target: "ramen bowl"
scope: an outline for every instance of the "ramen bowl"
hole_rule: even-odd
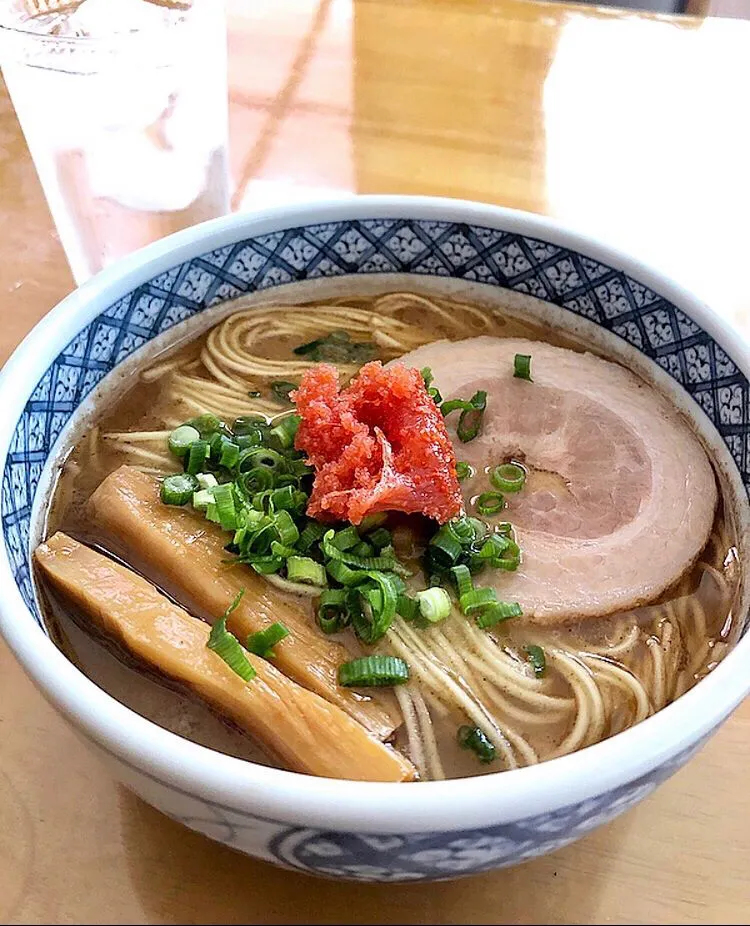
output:
[[[544,218],[493,207],[447,200],[397,197],[355,197],[348,200],[227,217],[186,230],[134,254],[80,287],[38,324],[8,362],[0,377],[3,540],[0,564],[4,593],[0,607],[0,629],[11,650],[40,690],[118,779],[153,806],[189,827],[249,855],[307,873],[366,881],[414,881],[455,877],[511,865],[562,847],[631,808],[690,759],[750,690],[750,639],[746,635],[711,673],[673,703],[636,726],[576,753],[525,768],[472,778],[404,785],[354,782],[311,777],[247,762],[207,749],[159,727],[119,703],[95,685],[56,646],[44,626],[32,578],[30,552],[41,535],[43,514],[54,470],[68,436],[99,393],[128,379],[138,361],[204,327],[226,301],[244,294],[339,281],[347,286],[395,279],[452,292],[468,286],[492,292],[521,311],[532,299],[551,326],[565,323],[618,339],[637,364],[655,367],[713,427],[728,462],[739,508],[745,505],[750,439],[747,348],[717,315],[686,292],[642,264]]]

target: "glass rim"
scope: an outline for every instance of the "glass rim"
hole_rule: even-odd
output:
[[[152,3],[164,9],[171,9],[180,16],[174,23],[161,23],[156,29],[152,26],[144,27],[137,27],[121,32],[113,32],[97,35],[55,35],[24,27],[28,22],[34,20],[31,16],[26,20],[16,23],[10,22],[0,14],[0,35],[18,38],[28,44],[51,45],[87,46],[122,44],[159,37],[166,31],[185,25],[190,25],[194,20],[193,14],[196,8],[205,10],[209,5],[203,0],[192,0],[190,7],[169,7],[161,3]],[[223,11],[221,0],[215,0],[217,9]]]

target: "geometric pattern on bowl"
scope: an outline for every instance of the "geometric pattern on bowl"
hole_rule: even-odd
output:
[[[30,514],[43,466],[61,431],[84,398],[112,370],[146,342],[205,309],[248,293],[302,280],[365,273],[408,273],[475,281],[538,297],[608,329],[652,359],[687,390],[715,425],[737,465],[746,488],[750,487],[750,429],[747,379],[721,347],[677,307],[628,275],[572,250],[515,233],[468,224],[428,220],[372,219],[336,221],[291,228],[250,238],[191,259],[150,280],[105,309],[63,349],[38,382],[16,426],[2,478],[1,512],[6,546],[14,577],[25,602],[41,626],[32,590],[29,554]],[[697,744],[633,783],[554,813],[475,831],[380,835],[302,829],[218,806],[131,769],[129,785],[166,813],[220,841],[302,871],[361,880],[417,880],[452,877],[516,863],[567,844],[637,802],[686,761],[702,744]]]

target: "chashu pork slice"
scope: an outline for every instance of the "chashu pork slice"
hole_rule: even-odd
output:
[[[341,709],[285,677],[270,662],[246,653],[257,675],[247,683],[207,646],[210,630],[206,623],[193,617],[128,568],[59,532],[35,550],[35,561],[52,587],[74,603],[94,624],[151,667],[194,690],[207,703],[252,735],[265,749],[291,769],[318,776],[369,781],[401,781],[415,779],[416,773],[410,762],[370,733]]]
[[[499,463],[515,460],[527,466],[530,475],[522,492],[506,495],[507,506],[498,518],[513,523],[522,552],[522,562],[517,572],[486,571],[480,584],[493,584],[500,599],[519,601],[527,619],[540,624],[553,624],[585,617],[603,616],[653,600],[684,573],[707,543],[718,499],[715,475],[703,446],[676,408],[651,386],[621,366],[592,355],[537,342],[483,336],[456,342],[436,341],[402,357],[400,362],[419,368],[430,367],[443,398],[470,398],[478,389],[487,391],[487,405],[480,436],[465,444],[456,437],[458,411],[447,418],[457,458],[471,464],[476,474],[462,485],[468,513],[474,513],[473,498],[491,488],[487,471]],[[514,354],[531,354],[531,382],[514,377]]]
[[[387,739],[401,722],[397,709],[386,694],[366,695],[338,685],[338,666],[352,657],[341,644],[323,636],[314,625],[308,598],[302,600],[277,589],[246,565],[231,562],[225,547],[229,539],[226,533],[192,509],[167,506],[159,500],[159,481],[129,466],[122,466],[103,481],[87,503],[92,536],[166,591],[191,612],[213,623],[244,588],[243,598],[227,620],[228,629],[244,642],[251,633],[261,631],[275,622],[282,622],[291,634],[274,647],[276,665],[285,675],[346,711],[380,739]]]

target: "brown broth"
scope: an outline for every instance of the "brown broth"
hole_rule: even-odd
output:
[[[739,584],[739,568],[733,524],[725,517],[727,493],[719,478],[724,503],[717,512],[713,538],[705,557],[720,568],[727,556],[731,561],[725,572],[726,588],[711,580],[712,573],[700,564],[652,605],[632,612],[555,630],[539,630],[510,622],[493,637],[499,649],[515,658],[532,642],[552,652],[556,647],[569,647],[582,659],[594,659],[623,669],[641,664],[657,678],[659,659],[673,659],[676,645],[658,635],[671,606],[684,609],[696,605],[707,618],[703,628],[679,624],[684,638],[673,674],[684,674],[696,663],[687,687],[708,672],[732,643],[737,632],[731,616]],[[55,640],[90,679],[127,706],[168,730],[227,754],[264,763],[261,750],[186,691],[175,689],[98,635],[91,633],[87,621],[44,590],[47,622]],[[115,432],[140,432],[168,428],[170,421],[189,419],[195,412],[170,394],[169,375],[155,381],[140,381],[112,404],[102,404],[96,425],[73,446],[60,472],[47,515],[47,534],[62,530],[84,541],[93,539],[82,510],[87,499],[105,477],[133,456],[103,436]],[[456,727],[466,721],[451,703],[440,706],[439,695],[432,713],[433,727],[447,777],[458,777],[496,771],[502,764],[480,765],[474,755],[457,747]],[[543,326],[519,321],[495,312],[485,333],[503,337],[522,336],[580,350],[584,345]],[[427,325],[423,310],[403,313],[399,318],[421,332],[424,344],[440,338],[469,337],[481,332],[456,309],[454,324],[441,317]],[[575,718],[561,712],[560,722],[528,723],[523,731],[529,743],[542,759],[555,755],[556,745],[570,732]],[[396,540],[398,555],[418,557],[424,538],[419,520],[401,518]],[[616,684],[603,687],[602,699],[615,698],[599,740],[627,725],[633,705],[617,703]],[[198,364],[208,336],[204,335],[154,362],[155,367],[172,360],[181,365]],[[262,354],[270,360],[288,361],[301,337],[288,333],[264,342]],[[548,666],[544,692],[551,699],[569,697],[568,683],[556,666]],[[626,663],[620,662],[623,626],[636,627]],[[447,660],[448,671],[459,685],[472,685]],[[507,704],[524,711],[524,700],[508,690]],[[399,732],[395,744],[409,751],[405,729]],[[357,299],[346,303],[365,309],[373,300]],[[482,684],[482,671],[477,668],[474,684]],[[135,461],[147,466],[150,460],[146,457]],[[663,658],[651,651],[661,646]],[[655,701],[663,700],[657,691]]]

